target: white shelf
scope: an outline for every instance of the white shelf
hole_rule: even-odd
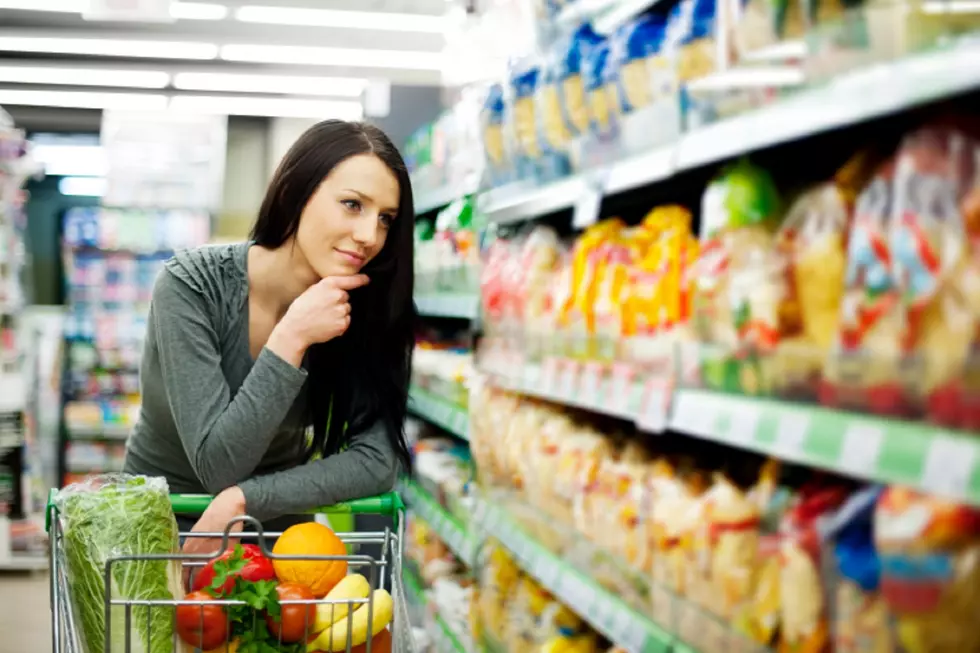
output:
[[[43,571],[48,569],[49,565],[47,557],[37,556],[25,556],[14,555],[8,558],[0,558],[0,571],[12,572],[23,571]]]
[[[435,293],[431,294],[416,295],[415,301],[419,314],[434,317],[445,317],[475,320],[479,313],[479,306],[480,300],[478,294],[448,293]]]
[[[668,179],[677,173],[695,169],[773,146],[873,120],[980,88],[980,66],[975,65],[980,55],[980,40],[962,42],[956,47],[912,56],[844,74],[824,85],[806,90],[762,109],[735,116],[684,134],[674,143],[642,155],[611,164],[604,169],[585,172],[541,187],[509,186],[491,190],[479,197],[478,206],[494,223],[510,223],[573,208],[583,193],[594,191],[594,180],[603,180],[601,191],[606,195],[620,193]]]

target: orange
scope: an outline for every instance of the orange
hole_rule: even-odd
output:
[[[322,598],[347,574],[348,564],[346,559],[322,560],[285,560],[273,558],[272,564],[279,581],[297,583],[307,586],[316,598]],[[295,525],[287,529],[277,540],[272,550],[274,555],[331,556],[347,556],[346,546],[329,527],[314,521]]]

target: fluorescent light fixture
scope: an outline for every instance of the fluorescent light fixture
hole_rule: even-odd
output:
[[[954,14],[971,14],[980,13],[980,1],[976,0],[929,0],[922,3],[921,8],[923,13],[931,15]]]
[[[363,116],[363,107],[359,102],[297,99],[220,96],[202,96],[181,95],[172,97],[170,103],[170,110],[191,113],[250,116],[312,118],[320,119],[335,118],[349,120],[360,120]]]
[[[235,14],[236,19],[243,22],[304,26],[407,32],[443,33],[447,27],[447,22],[444,16],[381,12],[372,12],[273,6],[247,5],[238,9]]]
[[[199,42],[82,38],[34,37],[0,36],[0,51],[120,57],[209,60],[218,57],[218,45]]]
[[[368,49],[352,49],[325,47],[237,44],[230,44],[221,47],[220,57],[229,61],[276,64],[315,65],[353,67],[387,68],[442,71],[443,55],[439,52],[399,51]]]
[[[84,13],[90,5],[89,0],[0,0],[0,10],[40,11],[47,12],[72,13]],[[230,12],[227,6],[214,3],[182,2],[175,2],[171,4],[170,13],[173,18],[180,20],[221,20],[226,18]]]
[[[0,105],[46,106],[68,108],[107,109],[142,111],[153,111],[165,109],[167,104],[167,96],[160,94],[155,94],[73,91],[49,91],[0,89]]]
[[[173,81],[174,87],[181,90],[298,95],[347,97],[360,97],[369,82],[365,79],[328,77],[248,74],[183,72],[174,74]]]
[[[152,70],[133,70],[86,68],[61,68],[48,65],[0,65],[0,82],[10,83],[118,87],[161,89],[167,87],[170,81],[170,76],[167,72]]]
[[[46,175],[57,176],[90,177],[100,177],[106,175],[107,167],[105,152],[101,145],[94,144],[90,145],[46,144],[36,143],[32,148],[32,157],[44,168]]]
[[[179,2],[173,2],[170,11],[172,17],[178,20],[223,20],[229,15],[229,8],[224,5],[213,3]]]
[[[59,191],[62,195],[73,196],[102,197],[105,194],[107,186],[107,180],[103,177],[65,177],[59,180],[58,187]]]

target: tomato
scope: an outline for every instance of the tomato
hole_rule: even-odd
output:
[[[308,604],[291,604],[281,605],[281,618],[278,622],[272,615],[266,615],[266,621],[271,634],[285,643],[292,643],[305,640],[309,630],[314,624],[316,619],[316,606],[312,602],[315,598],[310,589],[304,585],[296,583],[282,583],[275,587],[280,601],[303,600],[312,601]]]
[[[227,616],[223,607],[215,604],[207,605],[192,605],[196,601],[211,601],[215,599],[205,592],[192,592],[185,597],[185,601],[192,602],[179,604],[176,609],[176,625],[177,633],[184,642],[198,648],[205,650],[214,649],[224,644],[228,638]]]
[[[392,639],[389,631],[386,628],[371,639],[371,653],[391,653],[392,649]],[[367,643],[352,648],[351,653],[367,653]]]
[[[258,546],[251,544],[242,544],[242,556],[244,563],[241,569],[229,578],[217,591],[219,595],[227,595],[234,587],[235,577],[240,577],[247,581],[275,580],[275,573],[271,561],[266,558]],[[198,591],[208,588],[213,582],[215,575],[215,563],[226,561],[234,555],[235,550],[233,546],[209,563],[194,575],[192,589]]]

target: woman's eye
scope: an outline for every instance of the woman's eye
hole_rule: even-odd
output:
[[[343,200],[342,203],[345,207],[352,211],[359,211],[361,207],[361,203],[357,200],[350,199],[348,200]]]
[[[391,227],[395,217],[387,214],[383,214],[379,216],[380,223],[387,229]]]

